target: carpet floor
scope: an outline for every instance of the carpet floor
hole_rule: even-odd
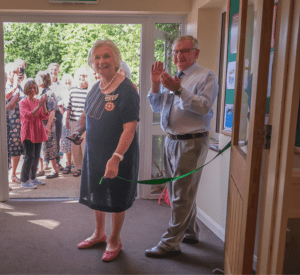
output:
[[[176,258],[168,259],[159,259],[147,258],[144,254],[145,249],[155,246],[166,229],[170,218],[170,208],[165,205],[158,205],[157,200],[136,200],[132,208],[127,211],[125,221],[121,235],[123,247],[118,257],[113,262],[107,263],[102,262],[101,258],[105,248],[105,244],[98,245],[90,249],[84,250],[77,249],[76,245],[84,239],[90,236],[94,230],[94,218],[93,211],[75,201],[65,200],[42,200],[38,201],[26,200],[12,200],[0,204],[0,274],[212,274],[214,269],[223,267],[224,243],[209,230],[203,223],[199,222],[201,230],[201,238],[199,243],[195,245],[182,244],[182,254]],[[111,230],[111,215],[107,213],[106,227],[108,236]]]

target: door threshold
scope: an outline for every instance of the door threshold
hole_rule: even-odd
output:
[[[77,197],[62,197],[60,198],[51,197],[47,198],[10,198],[9,201],[76,201],[74,200],[78,201],[80,199]]]

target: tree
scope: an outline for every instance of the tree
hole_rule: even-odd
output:
[[[159,23],[155,24],[156,29],[162,30],[165,33],[164,40],[156,39],[155,44],[155,61],[162,61],[165,63],[165,67],[168,72],[173,76],[176,72],[176,66],[173,64],[172,59],[171,50],[172,52],[172,45],[175,39],[180,36],[180,31],[181,31],[179,23]],[[167,54],[164,53],[166,52]]]
[[[71,24],[49,23],[4,23],[4,41],[5,63],[12,62],[18,58],[24,59],[28,65],[26,69],[27,77],[34,77],[39,70],[46,70],[51,62],[60,64],[59,78],[65,73],[69,73],[74,74],[77,68],[84,66],[88,67],[87,61],[88,53],[94,42],[99,39],[109,38],[117,45],[120,50],[123,60],[126,61],[131,69],[132,81],[138,85],[139,83],[139,61],[140,45],[140,35],[141,25],[125,24],[114,25],[102,24]]]
[[[84,66],[88,66],[87,61],[88,53],[94,42],[99,39],[111,39],[119,48],[123,59],[128,64],[131,69],[131,79],[135,84],[139,85],[139,73],[140,39],[141,25],[137,24],[77,24],[55,23],[4,23],[4,41],[5,63],[12,62],[17,58],[24,59],[28,65],[26,69],[27,77],[34,77],[39,70],[46,70],[51,62],[60,64],[59,79],[65,73],[74,74],[77,68]],[[167,49],[170,53],[172,43],[180,33],[180,24],[176,23],[170,24],[156,24],[156,28],[163,30],[166,34],[165,40],[169,42]],[[156,41],[155,48],[155,60],[164,60],[165,41]],[[171,73],[175,73],[176,67],[172,64]],[[170,54],[167,60],[171,61],[172,58]]]

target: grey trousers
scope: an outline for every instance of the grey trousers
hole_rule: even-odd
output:
[[[181,243],[184,237],[199,239],[199,228],[196,222],[196,216],[197,212],[196,207],[196,197],[200,179],[202,172],[202,168],[196,172],[186,177],[167,183],[167,187],[169,194],[171,205],[171,217],[167,231],[162,235],[161,240],[158,245],[168,251],[177,251],[181,249]],[[208,152],[209,144],[209,136],[206,136],[187,140],[172,140],[166,136],[164,147],[164,164],[166,176],[167,178],[180,176],[192,171],[204,164]]]

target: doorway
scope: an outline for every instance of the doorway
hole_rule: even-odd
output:
[[[127,62],[129,66],[133,66],[133,80],[138,87],[140,96],[140,106],[141,108],[139,128],[139,138],[140,148],[147,148],[144,150],[152,152],[152,143],[147,142],[147,130],[152,122],[147,119],[153,115],[147,100],[147,92],[150,88],[150,79],[149,79],[151,64],[153,63],[154,49],[155,22],[170,23],[176,23],[184,27],[185,20],[184,16],[121,16],[110,16],[106,15],[100,16],[92,16],[82,15],[78,16],[70,15],[64,16],[58,15],[54,16],[49,14],[41,16],[33,14],[7,15],[0,15],[0,44],[4,53],[4,43],[7,43],[4,39],[4,26],[7,22],[25,24],[25,23],[36,24],[48,24],[65,25],[78,24],[84,26],[90,26],[94,24],[110,26],[113,28],[121,28],[121,26],[127,26],[128,32],[133,30],[128,26],[134,26],[138,32],[137,39],[139,45],[136,50],[135,57],[130,57],[131,61]],[[1,148],[2,156],[0,162],[1,169],[0,200],[4,201],[9,199],[8,186],[8,178],[6,154],[7,152],[6,135],[4,134],[1,137]],[[147,179],[149,167],[146,158],[147,154],[143,151],[140,156],[140,166],[139,179]],[[1,125],[1,132],[5,133],[5,122],[4,103],[0,113]],[[0,82],[4,83],[4,57],[2,53],[0,57],[0,62],[3,66],[0,70]],[[146,186],[138,186],[138,197],[144,197],[145,190]],[[121,52],[126,61],[127,52]],[[128,46],[130,43],[131,35],[127,42]],[[96,33],[94,41],[99,38]],[[73,192],[70,196],[74,197],[76,196]],[[4,102],[4,96],[1,102]],[[145,144],[151,144],[146,147]],[[125,35],[121,33],[118,35]],[[59,187],[63,184],[60,183]]]

